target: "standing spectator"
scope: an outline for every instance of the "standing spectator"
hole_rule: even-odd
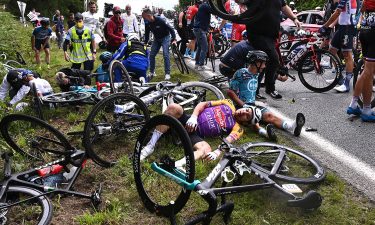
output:
[[[197,43],[197,45],[195,68],[199,71],[205,70],[206,68],[204,65],[208,49],[207,34],[209,28],[211,15],[211,9],[208,3],[207,2],[203,2],[199,7],[197,14],[196,14],[194,23],[193,27],[193,31],[195,35]]]
[[[68,32],[63,46],[65,60],[72,63],[72,69],[80,69],[82,62],[84,66],[84,70],[88,70],[92,71],[94,66],[94,62],[96,58],[96,46],[95,39],[93,34],[89,28],[84,26],[83,21],[83,17],[81,13],[76,13],[75,16],[76,25],[71,28]],[[70,56],[69,57],[67,50],[69,44],[72,48]]]
[[[32,8],[32,9],[27,16],[30,18],[30,22],[32,23],[34,27],[36,27],[40,26],[40,22],[38,16],[39,18],[40,13],[38,12],[36,12],[35,8]]]
[[[113,14],[114,14],[107,23],[105,27],[106,31],[105,32],[107,36],[106,37],[108,43],[107,46],[107,50],[114,53],[125,40],[123,36],[123,21],[121,18],[121,11],[120,7],[116,6],[114,7],[113,8]]]
[[[104,36],[100,28],[99,15],[97,12],[97,6],[95,2],[94,1],[90,1],[88,5],[89,5],[89,11],[82,13],[84,25],[90,29],[93,33],[95,32],[100,36],[103,41],[106,41]]]
[[[68,25],[68,30],[74,26],[75,26],[74,13],[70,13],[68,19],[67,23]]]
[[[188,29],[188,38],[190,41],[185,52],[184,57],[189,57],[189,50],[190,52],[190,57],[193,59],[195,59],[196,54],[195,49],[196,45],[195,47],[196,38],[193,31],[193,28],[195,16],[198,11],[199,6],[202,2],[202,0],[195,0],[195,4],[187,8],[186,17]]]
[[[47,66],[48,69],[50,69],[50,59],[49,40],[52,33],[52,29],[49,27],[50,23],[48,18],[44,18],[41,22],[41,26],[34,29],[31,40],[32,48],[35,52],[35,56],[36,62],[38,65],[38,69],[41,69],[40,50],[44,48],[45,54],[45,59]]]
[[[172,44],[176,44],[176,36],[173,29],[166,21],[161,18],[157,16],[152,15],[151,10],[147,8],[142,11],[142,16],[147,23],[145,30],[145,43],[148,43],[150,30],[154,36],[154,40],[151,47],[150,60],[150,77],[155,76],[155,58],[161,47],[163,48],[164,65],[165,75],[165,80],[170,80],[170,68],[169,47],[172,39]],[[171,39],[170,34],[172,37]]]
[[[127,12],[121,16],[124,21],[123,28],[123,32],[125,39],[129,33],[138,33],[139,31],[138,23],[137,19],[135,15],[131,13],[131,7],[130,5],[126,5],[125,11]]]
[[[56,35],[57,39],[58,48],[61,49],[63,41],[64,29],[64,17],[61,15],[59,10],[56,10],[55,15],[54,15],[52,20],[54,24],[55,30]]]
[[[251,16],[258,11],[263,11],[257,20],[246,25],[248,40],[255,49],[263,51],[268,55],[269,59],[265,72],[265,83],[266,93],[275,99],[280,99],[283,97],[275,90],[275,82],[277,77],[276,72],[279,66],[279,60],[277,52],[275,48],[275,42],[279,36],[280,24],[280,10],[293,21],[299,29],[301,25],[296,16],[292,12],[289,6],[287,6],[284,0],[272,0],[268,1],[260,0],[254,0],[244,3],[247,7],[248,10],[241,14],[245,18]],[[258,77],[261,79],[262,75]]]
[[[186,17],[186,8],[185,10],[181,11],[178,16],[178,20],[176,28],[177,32],[179,35],[181,39],[179,42],[180,47],[179,52],[180,50],[181,55],[184,55],[186,51],[187,47],[188,39],[188,29]]]

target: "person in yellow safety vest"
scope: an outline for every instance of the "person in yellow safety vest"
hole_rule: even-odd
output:
[[[96,58],[96,47],[95,38],[93,32],[87,27],[83,26],[83,17],[81,13],[76,13],[75,16],[76,25],[69,29],[65,39],[63,47],[65,60],[73,63],[71,68],[76,69],[80,69],[82,62],[84,66],[84,70],[88,70],[92,71],[94,66],[94,62]],[[71,51],[69,56],[67,51],[69,45]]]

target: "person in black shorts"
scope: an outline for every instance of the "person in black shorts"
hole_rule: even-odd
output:
[[[44,49],[45,53],[45,59],[47,66],[48,70],[50,67],[50,59],[49,40],[52,33],[52,29],[49,27],[50,23],[48,18],[44,18],[41,22],[41,26],[34,29],[31,40],[32,48],[35,52],[35,56],[36,62],[38,65],[38,69],[41,69],[40,50]]]

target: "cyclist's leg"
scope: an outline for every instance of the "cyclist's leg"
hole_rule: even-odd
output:
[[[305,123],[305,118],[303,114],[301,113],[297,114],[296,118],[297,119],[293,121],[291,120],[285,120],[279,117],[265,108],[263,108],[262,111],[262,121],[272,124],[278,128],[289,132],[294,134],[295,136],[299,136],[301,130]]]

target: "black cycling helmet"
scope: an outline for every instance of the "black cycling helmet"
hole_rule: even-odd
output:
[[[247,55],[246,58],[248,63],[253,64],[260,61],[263,62],[267,62],[268,60],[268,56],[265,52],[258,50],[250,50]]]
[[[101,41],[100,43],[99,41],[99,48],[102,49],[106,49],[107,47],[107,45],[105,41]]]
[[[7,78],[6,79],[8,83],[13,84],[17,83],[20,80],[22,80],[22,73],[18,72],[20,71],[14,70],[10,70],[7,75]]]
[[[43,18],[40,23],[41,23],[42,26],[49,26],[50,25],[50,21],[49,18]]]
[[[83,18],[82,14],[78,12],[78,14],[77,12],[74,16],[75,21],[83,20]]]

